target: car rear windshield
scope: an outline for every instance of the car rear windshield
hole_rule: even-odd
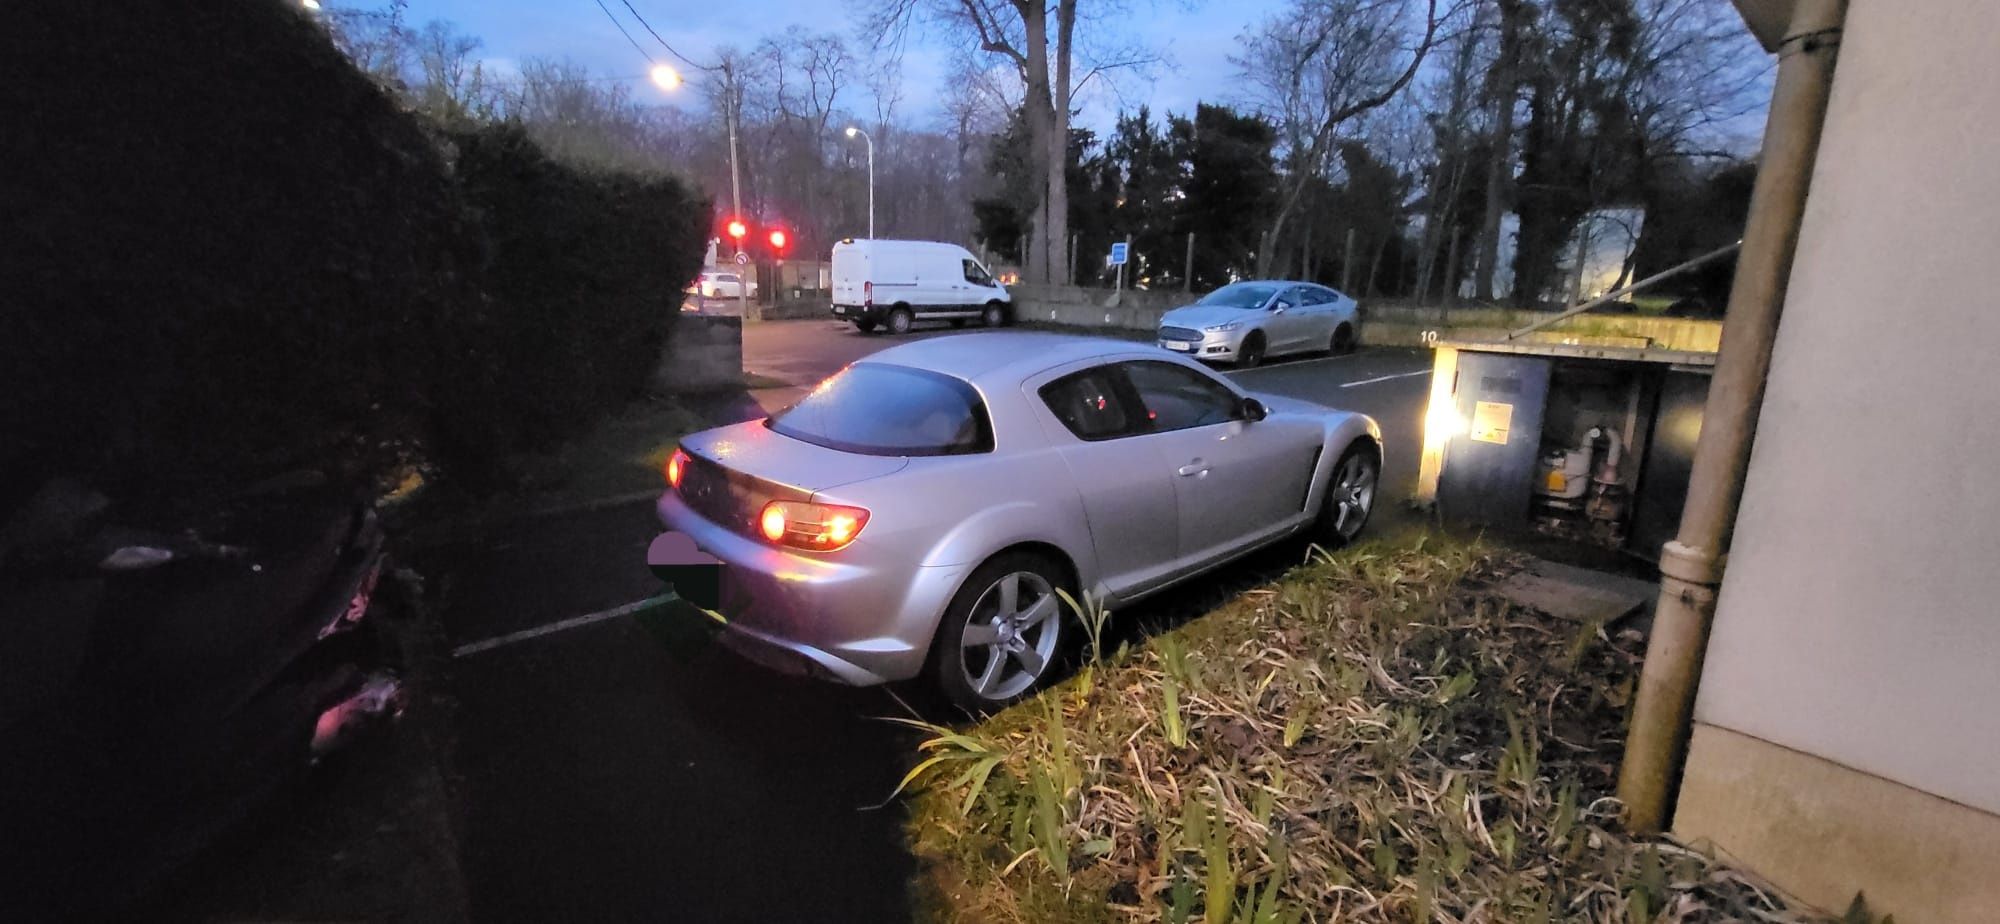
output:
[[[1200,304],[1239,308],[1260,308],[1277,290],[1276,286],[1260,284],[1236,283],[1225,286],[1210,293],[1200,300]]]
[[[978,393],[968,382],[938,373],[882,363],[856,363],[823,382],[798,403],[769,419],[768,427],[786,436],[837,450],[870,455],[946,455],[988,452],[994,445],[988,414]]]

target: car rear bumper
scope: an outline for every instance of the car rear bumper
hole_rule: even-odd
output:
[[[666,528],[689,535],[700,550],[722,561],[718,612],[724,619],[723,643],[754,661],[782,672],[808,674],[855,685],[868,685],[912,677],[921,672],[939,616],[970,569],[969,565],[926,567],[895,559],[873,559],[865,538],[834,556],[807,555],[777,548],[711,521],[688,507],[676,493],[668,492],[657,502],[657,513]]]

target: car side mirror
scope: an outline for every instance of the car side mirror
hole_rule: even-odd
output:
[[[1246,397],[1242,401],[1239,407],[1239,414],[1242,419],[1252,422],[1263,421],[1268,415],[1268,410],[1258,399]]]
[[[1290,308],[1291,304],[1282,300],[1273,303],[1270,310],[1275,314],[1282,314]]]

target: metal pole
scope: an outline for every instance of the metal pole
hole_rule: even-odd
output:
[[[868,234],[869,239],[874,240],[876,235],[875,212],[875,154],[871,136],[862,130],[862,135],[866,144],[868,159],[868,207],[869,211]]]
[[[738,159],[738,123],[740,104],[733,66],[725,61],[723,65],[725,112],[728,133],[732,189],[732,220],[742,220],[740,193],[740,173]],[[747,318],[747,293],[750,283],[750,269],[748,264],[738,264],[739,287],[738,298],[739,318]],[[739,249],[742,245],[740,239],[737,243]]]
[[[1069,236],[1068,245],[1068,265],[1073,273],[1069,280],[1058,280],[1056,284],[1067,285],[1073,285],[1075,281],[1073,274],[1075,266],[1077,265],[1076,254],[1078,242],[1078,235],[1073,233]]]
[[[1668,278],[1725,256],[1743,247],[1743,241],[1738,241],[1667,269],[1634,283],[1577,305],[1553,316],[1539,320],[1508,335],[1508,339],[1514,339],[1591,310]]]
[[[1798,0],[1779,54],[1779,66],[1742,246],[1690,478],[1686,504],[1676,539],[1665,544],[1661,559],[1662,585],[1635,701],[1618,784],[1629,830],[1648,833],[1663,830],[1669,821],[1692,721],[1692,712],[1729,541],[1739,503],[1823,124],[1846,10],[1846,0]]]

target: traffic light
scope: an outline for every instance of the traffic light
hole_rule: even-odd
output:
[[[748,230],[746,225],[740,218],[732,218],[727,224],[726,229],[728,236],[740,245]]]
[[[787,247],[789,240],[785,231],[781,229],[774,229],[769,232],[768,239],[774,252],[781,255]]]

